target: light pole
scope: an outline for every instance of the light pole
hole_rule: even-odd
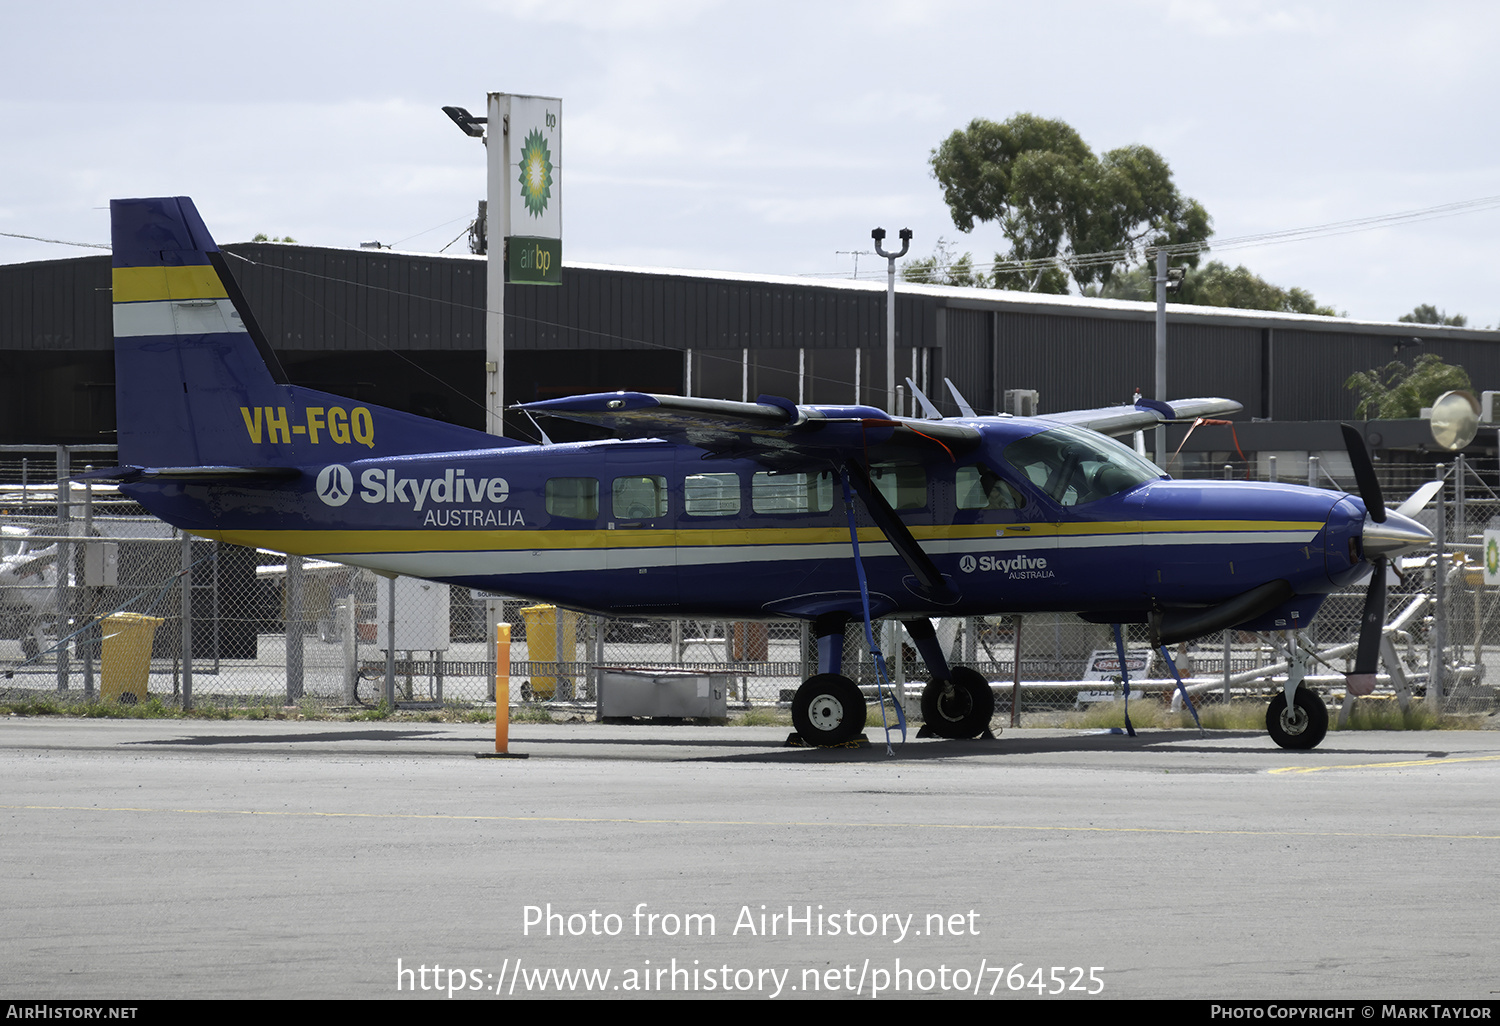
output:
[[[898,234],[902,242],[900,252],[887,253],[882,246],[886,233],[883,228],[875,228],[871,232],[877,255],[888,259],[886,372],[887,394],[887,412],[893,416],[900,416],[896,395],[895,344],[895,323],[896,311],[894,290],[896,270],[896,260],[907,254],[913,232],[908,228],[901,229]]]
[[[1156,401],[1165,403],[1167,399],[1166,322],[1166,297],[1168,292],[1177,292],[1185,275],[1185,268],[1168,268],[1169,253],[1165,247],[1157,247],[1154,252],[1156,273],[1152,280],[1155,285],[1156,301],[1155,330],[1155,376],[1154,389]],[[1159,468],[1166,468],[1166,440],[1164,424],[1158,424],[1155,430],[1155,460]]]
[[[503,435],[505,256],[505,241],[509,235],[508,208],[504,179],[508,102],[501,94],[490,94],[487,113],[495,117],[475,117],[463,107],[447,106],[441,108],[467,136],[480,139],[487,148],[487,200],[485,204],[486,222],[496,210],[500,215],[499,231],[491,230],[497,226],[486,223],[484,230],[487,251],[485,396],[486,400],[486,429],[490,434]],[[493,121],[497,131],[487,131]]]

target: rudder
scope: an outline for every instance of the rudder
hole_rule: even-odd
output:
[[[186,197],[115,200],[111,202],[117,415],[120,463],[140,467],[231,467],[308,466],[377,456],[515,446],[515,441],[290,385],[192,201]]]

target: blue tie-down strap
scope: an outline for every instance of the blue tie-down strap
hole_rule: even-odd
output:
[[[881,707],[883,728],[886,736],[887,754],[894,754],[890,746],[890,727],[885,710],[885,696],[888,691],[893,695],[902,742],[906,741],[906,727],[902,703],[887,675],[882,652],[875,643],[868,586],[860,552],[853,503],[852,492],[847,467],[840,467],[846,515],[850,532],[855,567],[861,595],[867,644],[871,653],[876,673],[877,698]]]
[[[1189,710],[1201,734],[1206,735],[1195,706],[1187,692],[1174,660],[1166,646],[1162,646],[1161,651],[1176,682],[1177,688]]]
[[[1135,737],[1136,733],[1128,715],[1128,708],[1130,689],[1125,651],[1120,625],[1115,623],[1113,627],[1114,639],[1124,692],[1124,720],[1126,732],[1130,737]]]

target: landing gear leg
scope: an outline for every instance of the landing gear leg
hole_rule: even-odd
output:
[[[841,612],[819,616],[813,624],[817,645],[819,671],[799,688],[792,701],[793,724],[804,743],[816,746],[840,745],[862,735],[866,720],[866,702],[856,683],[841,674],[845,629],[850,618]]]
[[[923,691],[921,703],[925,730],[947,739],[968,739],[984,733],[989,736],[989,724],[994,712],[994,697],[988,682],[975,670],[965,667],[951,667],[929,619],[904,621],[907,630],[934,678]]]
[[[1306,659],[1295,635],[1288,635],[1288,642],[1290,667],[1287,682],[1282,693],[1277,695],[1269,705],[1266,716],[1268,734],[1279,746],[1287,749],[1306,750],[1314,748],[1326,737],[1329,716],[1327,707],[1322,698],[1308,689],[1300,686],[1306,671]]]

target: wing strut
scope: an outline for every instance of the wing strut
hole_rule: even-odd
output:
[[[870,513],[875,523],[905,562],[924,592],[936,602],[951,603],[955,597],[935,565],[880,491],[874,487],[864,467],[854,460],[845,460],[842,465],[846,483],[851,482]]]
[[[851,538],[855,566],[862,600],[866,637],[876,671],[877,698],[881,707],[882,721],[886,736],[886,750],[888,755],[894,755],[890,745],[890,726],[886,719],[884,694],[888,689],[895,699],[898,722],[903,744],[906,739],[906,728],[903,704],[888,677],[882,652],[876,644],[874,636],[868,585],[861,559],[851,486],[850,464],[846,462],[841,469],[844,502]]]

